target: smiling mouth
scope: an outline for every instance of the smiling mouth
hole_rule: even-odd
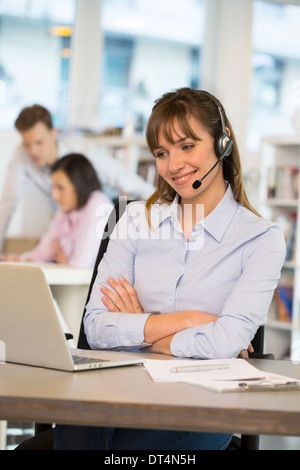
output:
[[[32,159],[34,162],[34,163],[38,164],[42,162],[42,158],[37,156],[38,157],[32,157]]]
[[[182,184],[189,180],[190,178],[196,174],[197,170],[195,170],[187,174],[180,176],[178,176],[171,179],[177,184]]]

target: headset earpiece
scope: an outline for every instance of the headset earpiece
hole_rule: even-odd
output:
[[[215,137],[214,142],[214,148],[217,158],[220,158],[229,147],[229,145],[232,139],[230,137],[227,133],[223,134],[223,133]],[[225,155],[224,159],[225,158],[229,155]]]
[[[222,162],[225,158],[231,154],[233,145],[233,141],[226,129],[225,122],[225,117],[222,111],[222,109],[218,101],[211,95],[205,91],[201,91],[205,94],[210,97],[210,98],[215,104],[218,109],[221,121],[222,127],[222,132],[217,135],[214,140],[214,148],[217,159],[216,163],[208,170],[203,177],[195,181],[191,186],[196,190],[201,186],[204,179],[213,171],[216,166]]]
[[[225,122],[225,117],[221,108],[220,104],[213,95],[206,91],[202,90],[202,92],[206,95],[213,101],[216,106],[218,110],[221,122],[222,130],[214,139],[214,148],[217,158],[220,158],[222,154],[224,159],[231,153],[232,145],[232,139],[227,132]],[[225,152],[228,148],[228,153]]]

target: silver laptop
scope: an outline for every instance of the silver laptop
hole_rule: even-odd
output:
[[[76,371],[132,365],[142,363],[141,359],[133,359],[120,353],[116,354],[117,359],[111,360],[85,357],[81,355],[72,355],[59,319],[52,294],[42,269],[36,266],[18,264],[0,263],[0,341],[2,345],[0,349],[5,351],[5,357],[0,359],[10,362],[67,371]]]

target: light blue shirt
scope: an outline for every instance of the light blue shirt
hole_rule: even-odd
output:
[[[153,205],[151,211],[151,229],[148,223],[143,202],[129,204],[126,212],[117,225],[112,236],[106,253],[101,263],[85,316],[85,329],[89,343],[93,349],[128,348],[143,348],[149,345],[144,342],[144,326],[149,314],[161,314],[184,310],[195,309],[218,316],[217,321],[183,330],[175,334],[171,342],[172,355],[183,357],[208,358],[221,358],[236,357],[243,349],[247,349],[259,326],[266,323],[269,306],[280,275],[285,256],[284,236],[278,225],[257,216],[237,202],[229,186],[223,198],[207,217],[193,227],[189,241],[185,238],[178,215],[181,208],[177,196],[171,204]],[[106,284],[107,277],[119,278],[122,274],[135,288],[144,313],[140,314],[114,313],[108,312],[101,299],[100,287]]]

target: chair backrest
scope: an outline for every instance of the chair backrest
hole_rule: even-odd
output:
[[[111,234],[116,224],[125,211],[127,204],[132,201],[120,198],[119,202],[116,203],[114,207],[106,225],[102,239],[99,248],[93,271],[85,305],[86,306],[90,298],[91,293],[93,286],[95,280],[98,272],[98,268],[99,264],[103,257],[107,249],[107,248]],[[86,336],[84,330],[84,326],[83,319],[85,314],[85,307],[81,322],[78,340],[77,347],[80,349],[91,349],[87,341]]]
[[[264,326],[260,326],[257,331],[255,336],[251,344],[252,344],[255,353],[260,355],[263,354],[264,350]]]
[[[85,306],[89,301],[94,282],[96,278],[98,272],[98,268],[99,264],[102,259],[105,252],[106,252],[110,237],[115,225],[118,221],[125,211],[127,204],[132,201],[128,200],[124,198],[125,199],[120,199],[118,203],[116,203],[114,208],[108,220],[107,224],[105,228],[103,237],[100,244],[88,292]],[[264,343],[264,326],[261,326],[257,331],[252,343],[254,350],[254,354],[249,353],[249,357],[259,357],[263,355]],[[84,330],[84,325],[83,320],[85,313],[85,307],[81,322],[77,346],[80,349],[91,349],[88,343]]]

